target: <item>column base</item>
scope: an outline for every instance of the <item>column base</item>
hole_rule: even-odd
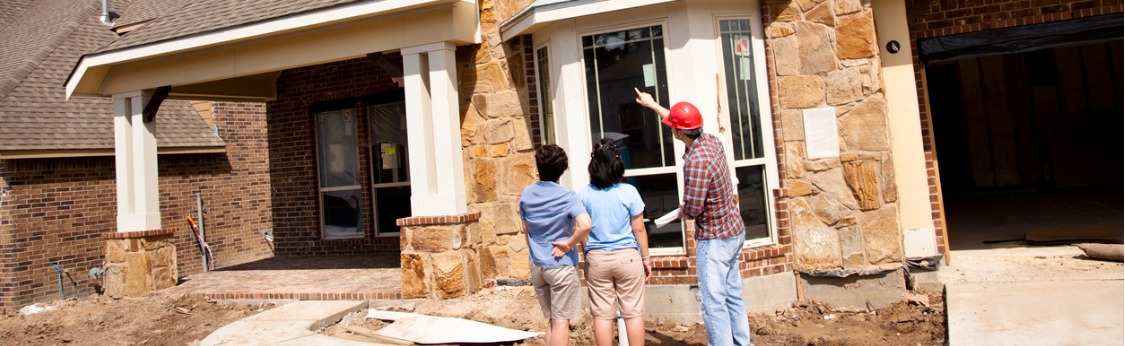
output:
[[[176,285],[178,280],[176,248],[173,242],[174,229],[144,231],[103,233],[101,238],[106,241],[104,294],[113,297],[131,297],[142,296],[151,292]]]
[[[402,282],[402,298],[436,298],[441,299],[459,297],[474,293],[480,290],[482,281],[478,249],[480,244],[479,225],[480,212],[453,216],[434,216],[405,218],[395,221],[401,228],[400,239]]]

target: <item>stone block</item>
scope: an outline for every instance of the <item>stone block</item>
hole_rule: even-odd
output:
[[[495,245],[483,247],[480,251],[481,272],[484,280],[505,277],[509,277],[511,265],[509,254],[509,248],[506,246]]]
[[[792,76],[800,73],[800,44],[797,35],[790,35],[772,40],[774,57],[774,62],[777,74],[780,76]],[[792,32],[792,28],[787,29]]]
[[[853,268],[865,266],[869,264],[864,255],[864,244],[862,234],[857,227],[843,227],[838,229],[841,249],[842,261],[845,268]]]
[[[799,5],[800,9],[804,11],[808,11],[813,8],[822,3],[826,0],[796,0],[795,2]]]
[[[488,118],[496,119],[494,118],[517,116],[525,114],[519,95],[515,90],[505,90],[489,94],[475,94],[472,98],[472,103],[478,113]]]
[[[466,287],[469,293],[477,293],[483,286],[483,280],[481,272],[481,266],[478,252],[474,251],[464,250],[466,267],[465,273],[466,277]]]
[[[796,33],[799,41],[799,48],[801,63],[800,73],[803,75],[814,75],[835,70],[838,68],[837,63],[837,54],[831,40],[831,32],[830,28],[824,25],[815,23],[802,21],[797,23]]]
[[[104,293],[108,296],[116,298],[122,297],[126,295],[125,275],[123,268],[124,259],[123,258],[121,264],[107,264],[105,267],[104,288]]]
[[[849,151],[889,151],[889,142],[885,99],[879,94],[875,94],[858,104],[839,118],[839,128],[842,139],[842,150]]]
[[[785,177],[793,179],[798,179],[803,178],[806,172],[803,163],[805,155],[805,142],[784,142],[785,154],[785,170],[786,168]]]
[[[450,251],[432,255],[434,269],[433,270],[436,287],[436,296],[443,298],[449,298],[462,296],[467,294],[464,259],[461,251]]]
[[[848,68],[829,72],[826,79],[827,89],[827,103],[830,105],[841,105],[861,100],[864,96],[863,89],[863,77],[858,68]]]
[[[850,189],[845,182],[842,169],[836,168],[834,169],[810,174],[810,180],[815,187],[833,197],[840,203],[850,209],[858,209],[858,205]]]
[[[162,266],[153,267],[152,276],[153,286],[154,290],[159,290],[175,286],[177,282],[177,277],[174,267]]]
[[[864,4],[863,6],[862,0],[836,0],[833,2],[835,15],[844,15],[853,13],[858,12],[864,9]]]
[[[476,107],[474,107],[470,104],[461,107],[461,138],[463,147],[467,147],[478,143],[479,139],[477,136],[477,132],[483,121],[483,116],[476,111]]]
[[[854,59],[869,58],[874,56],[876,52],[876,39],[874,23],[868,12],[862,12],[858,14],[846,16],[838,18],[836,29],[836,35],[837,39],[836,44],[840,59]]]
[[[472,173],[472,181],[473,185],[472,190],[475,201],[481,202],[492,201],[496,200],[497,194],[496,186],[497,182],[497,169],[495,159],[482,159],[475,159],[470,162],[473,168]]]
[[[531,134],[526,117],[520,117],[514,120],[513,119],[514,138],[510,145],[511,149],[518,152],[529,151],[534,148],[531,139]]]
[[[769,26],[766,30],[767,37],[772,38],[776,38],[785,37],[794,34],[795,32],[794,26],[792,24],[788,23],[775,22]],[[774,41],[775,47],[776,50],[776,41]]]
[[[806,160],[803,163],[804,168],[808,171],[813,172],[821,172],[834,169],[839,169],[841,165],[840,159],[836,158],[820,158],[816,159]]]
[[[814,196],[810,197],[810,203],[816,216],[824,223],[828,225],[834,225],[839,221],[852,213],[852,209],[850,209],[834,198],[831,194],[822,193]]]
[[[788,190],[788,195],[794,197],[811,195],[813,192],[813,186],[809,183],[805,181],[801,180],[796,180],[792,179],[786,181],[786,187]]]
[[[125,254],[127,251],[127,239],[106,239],[106,261],[110,263],[121,263],[125,261]]]
[[[780,115],[782,130],[782,137],[784,141],[801,141],[805,140],[804,121],[804,116],[800,110],[782,110]]]
[[[880,166],[882,198],[885,203],[894,203],[897,199],[897,186],[895,182],[895,178],[892,155],[889,153],[883,153]]]
[[[812,22],[826,25],[830,27],[835,25],[835,16],[833,12],[833,6],[829,4],[822,3],[812,8],[805,16],[806,20]]]
[[[147,254],[142,252],[131,252],[126,255],[126,266],[123,271],[125,278],[125,296],[136,297],[141,296],[153,291],[152,272],[152,265]]]
[[[426,297],[429,292],[429,281],[427,277],[428,258],[425,254],[413,253],[402,253],[400,256],[401,269],[402,273],[401,286],[402,297],[406,299]]]
[[[414,251],[437,253],[460,248],[461,244],[461,234],[452,230],[450,226],[444,225],[438,226],[431,226],[415,229],[411,235],[411,242],[410,246]]]
[[[847,162],[843,164],[845,179],[853,194],[858,202],[860,209],[865,210],[869,210],[878,209],[881,205],[881,198],[877,176],[876,165],[875,161],[861,160],[857,161]]]
[[[779,78],[779,98],[781,105],[784,109],[797,109],[812,108],[822,104],[825,96],[825,87],[824,82],[820,77],[811,75],[803,75],[799,76],[783,76]]]
[[[488,62],[463,70],[463,77],[461,80],[461,91],[470,95],[480,93],[491,93],[503,90],[510,90],[512,86],[501,63],[497,62]]]
[[[500,165],[505,168],[500,171],[500,181],[498,181],[498,190],[504,194],[516,198],[521,194],[524,188],[538,181],[538,174],[533,153],[528,152],[510,156],[500,160]]]
[[[825,225],[816,217],[807,201],[802,198],[795,198],[790,200],[789,209],[790,219],[790,226],[793,233],[793,238],[795,261],[795,266],[799,269],[820,269],[837,268],[841,266],[842,262],[840,257],[839,240],[835,230]]]
[[[514,138],[514,131],[508,119],[489,119],[484,121],[479,131],[485,144],[491,144],[506,143],[510,141]]]
[[[897,208],[892,205],[888,205],[878,210],[863,213],[857,219],[865,244],[867,257],[871,264],[894,263],[899,263],[903,261],[902,235],[898,222]]]
[[[771,7],[778,8],[782,8],[774,20],[775,23],[782,22],[793,22],[801,20],[801,11],[798,4],[793,1],[770,1]]]

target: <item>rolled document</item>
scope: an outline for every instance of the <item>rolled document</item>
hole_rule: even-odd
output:
[[[657,219],[654,222],[654,223],[658,229],[670,223],[675,220],[679,219],[680,215],[680,209],[678,208],[671,211]]]

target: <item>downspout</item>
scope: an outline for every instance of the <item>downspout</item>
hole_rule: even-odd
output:
[[[197,213],[199,222],[198,229],[201,246],[205,245],[205,230],[204,211],[201,193],[197,191],[196,195],[197,199]],[[206,251],[202,251],[202,263],[203,271],[209,271],[210,265],[208,261],[208,255]]]

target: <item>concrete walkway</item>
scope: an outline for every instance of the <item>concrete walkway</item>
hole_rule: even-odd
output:
[[[301,301],[280,306],[229,324],[217,330],[200,342],[199,346],[224,345],[323,345],[327,346],[366,345],[382,345],[378,344],[352,341],[329,337],[315,332],[320,329],[335,323],[348,314],[368,308],[366,301]]]
[[[940,279],[945,284],[949,345],[1123,345],[1125,332],[1124,270],[1122,264],[1088,259],[1074,246],[1053,247],[1023,247],[1004,249],[954,251],[951,257],[953,264],[939,270]]]

